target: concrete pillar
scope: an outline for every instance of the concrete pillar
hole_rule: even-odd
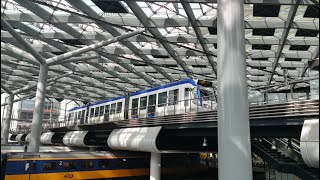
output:
[[[161,178],[161,155],[162,154],[158,153],[151,152],[150,165],[150,180],[160,180]]]
[[[218,172],[219,180],[231,180],[235,179],[249,180],[253,180],[252,168],[249,121],[248,98],[246,62],[244,31],[244,0],[218,0],[218,55],[218,128],[218,153],[219,165]]]
[[[32,123],[31,130],[30,142],[29,143],[28,152],[39,152],[40,139],[40,135],[42,126],[43,112],[44,108],[44,104],[46,89],[47,80],[48,72],[48,65],[46,64],[41,64],[40,67],[39,77],[38,81],[36,94],[35,101],[35,106],[34,110]]]
[[[8,101],[7,100],[8,106],[5,120],[4,121],[3,126],[1,130],[1,144],[7,144],[8,142],[9,131],[11,119],[13,107],[14,95],[15,94],[9,94]]]

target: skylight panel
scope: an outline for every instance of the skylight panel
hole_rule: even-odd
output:
[[[281,5],[262,5],[254,4],[253,7],[253,16],[260,17],[278,17],[279,15]]]
[[[319,30],[302,29],[298,29],[296,33],[296,36],[300,36],[311,37],[315,37],[319,34]]]
[[[116,1],[106,1],[92,0],[92,2],[104,12],[107,13],[128,13],[127,9],[120,3],[122,2]]]
[[[275,31],[275,28],[255,28],[253,29],[252,30],[252,35],[261,36],[273,36]]]
[[[314,18],[319,18],[319,6],[315,6],[311,5],[309,6],[308,6],[303,17]]]

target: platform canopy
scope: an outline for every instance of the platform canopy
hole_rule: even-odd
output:
[[[30,43],[32,48],[46,59],[92,44],[115,37],[128,32],[146,28],[145,32],[76,57],[79,61],[64,60],[58,64],[49,67],[49,79],[69,72],[73,74],[59,79],[47,86],[47,97],[78,100],[89,102],[118,96],[190,77],[196,79],[209,81],[216,85],[217,57],[217,0],[130,0],[124,1],[112,0],[1,0],[1,17],[7,22],[26,40]],[[247,81],[249,90],[263,90],[279,83],[284,85],[275,90],[289,89],[296,80],[294,88],[301,88],[308,87],[308,65],[319,58],[319,0],[244,0],[244,12],[247,71]],[[12,91],[37,83],[39,72],[39,64],[24,46],[20,44],[12,34],[5,27],[1,25],[1,84]],[[35,93],[35,89],[20,94],[24,95],[31,95]],[[235,50],[230,47],[230,51]]]

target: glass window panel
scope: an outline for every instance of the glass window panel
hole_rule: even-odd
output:
[[[117,105],[117,113],[121,113],[122,109],[122,102],[118,102]]]
[[[94,108],[91,108],[90,113],[91,118],[94,114]]]
[[[167,100],[167,92],[161,92],[163,93],[159,93],[158,98],[158,107],[166,106]]]
[[[99,160],[98,165],[99,168],[107,168],[108,163],[107,160]]]
[[[189,106],[189,102],[190,96],[189,97],[190,93],[189,88],[185,88],[185,97],[184,98],[185,102],[185,106]]]
[[[109,111],[110,105],[105,105],[105,114],[109,114]]]
[[[111,107],[110,114],[115,114],[116,104],[116,103],[112,104]]]
[[[148,108],[148,114],[152,114],[155,113],[156,98],[156,94],[152,95],[149,95]]]
[[[138,113],[138,100],[140,99],[137,98],[135,99],[133,99],[132,102],[132,115],[137,115]]]
[[[44,162],[43,165],[43,170],[56,170],[58,167],[58,162]]]
[[[76,162],[72,161],[64,161],[63,164],[63,169],[67,169],[71,170],[72,169],[76,169]]]
[[[145,96],[146,97],[141,97],[140,100],[140,109],[146,109],[147,101],[147,97]]]
[[[173,90],[169,91],[169,105],[172,105],[177,104],[179,94],[179,90],[177,89],[175,90]]]
[[[84,161],[86,160],[82,161],[80,165],[82,167],[80,168],[90,169],[94,167],[94,162],[92,161]]]
[[[104,110],[105,106],[101,106],[100,109],[100,116],[103,116],[104,112]]]
[[[99,113],[99,107],[96,107],[95,110],[95,117],[98,117]]]

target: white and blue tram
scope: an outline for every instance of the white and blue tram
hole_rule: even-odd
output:
[[[213,108],[203,100],[202,94],[196,80],[192,79],[183,80],[171,83],[161,86],[132,93],[127,96],[122,96],[89,104],[71,109],[68,111],[66,125],[68,126],[78,124],[95,124],[112,121],[134,118],[142,118],[167,115],[177,114],[202,110],[205,108]],[[211,106],[212,102],[210,102]]]

